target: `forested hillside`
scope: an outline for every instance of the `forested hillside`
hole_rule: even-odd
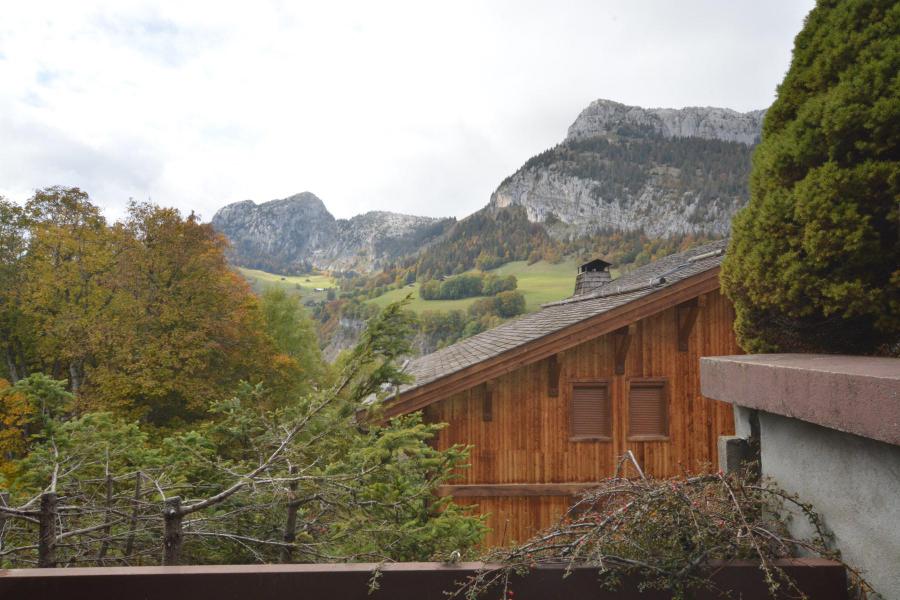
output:
[[[418,353],[426,353],[495,326],[522,313],[539,309],[541,304],[565,298],[572,294],[578,265],[590,258],[604,257],[615,265],[615,272],[623,272],[670,254],[716,239],[712,236],[676,235],[660,238],[652,238],[641,232],[609,231],[568,241],[557,241],[539,238],[540,246],[529,253],[528,260],[517,260],[487,269],[495,261],[484,261],[482,257],[455,251],[469,247],[462,238],[428,248],[416,259],[393,265],[374,275],[347,274],[335,279],[341,287],[336,299],[328,301],[321,300],[290,283],[293,279],[270,278],[290,292],[302,294],[312,310],[326,355],[330,359],[354,343],[365,320],[376,313],[377,308],[410,296],[412,301],[409,305],[417,333],[413,349]],[[515,288],[499,290],[485,282],[507,279],[511,276],[517,279]],[[512,248],[503,238],[492,238],[493,226],[484,229],[499,251]],[[419,279],[417,270],[422,263],[432,270],[427,278]],[[490,213],[482,212],[472,216],[491,220]],[[477,247],[481,237],[474,231],[473,246]],[[457,286],[457,281],[473,284]],[[484,283],[479,289],[477,281]]]
[[[491,269],[511,261],[547,258],[559,255],[556,246],[542,226],[529,222],[524,211],[520,206],[496,211],[481,210],[458,222],[445,237],[428,248],[419,256],[403,261],[406,266],[415,265],[417,279],[424,281],[439,275],[457,273],[476,267],[480,269]]]
[[[590,193],[597,203],[622,202],[631,193],[644,187],[652,178],[654,174],[661,173],[665,182],[676,192],[693,194],[698,205],[690,217],[693,222],[703,224],[711,221],[711,210],[717,201],[747,198],[750,148],[743,143],[686,137],[667,138],[638,131],[620,129],[615,137],[594,137],[567,141],[528,160],[523,166],[523,170],[537,170],[553,166],[557,172],[593,182]],[[509,183],[514,177],[510,176],[500,186]]]
[[[655,238],[676,235],[726,235],[732,215],[745,204],[749,196],[747,184],[752,146],[740,142],[692,137],[668,137],[649,131],[647,127],[623,126],[602,135],[570,139],[530,159],[515,173],[504,180],[490,199],[492,208],[523,207],[530,222],[543,224],[550,235],[556,239],[593,235],[602,230],[641,231]]]

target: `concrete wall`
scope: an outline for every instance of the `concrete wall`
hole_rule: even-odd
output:
[[[759,411],[762,474],[774,479],[780,487],[813,505],[835,537],[835,543],[848,563],[865,571],[865,576],[887,600],[900,600],[900,447],[813,424],[801,420]],[[736,429],[743,432],[750,431],[747,421],[749,410],[735,410]],[[795,518],[791,526],[797,535],[808,536],[810,532],[803,518]]]

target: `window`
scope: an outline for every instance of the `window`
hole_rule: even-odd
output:
[[[629,386],[629,415],[628,438],[632,440],[643,440],[664,439],[668,437],[668,417],[667,382],[663,379],[632,379]]]
[[[578,383],[573,385],[571,397],[570,424],[570,438],[577,440],[609,440],[612,436],[612,421],[608,382],[602,382]]]

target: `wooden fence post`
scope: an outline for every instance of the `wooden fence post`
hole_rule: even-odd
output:
[[[135,477],[135,492],[133,502],[133,506],[129,526],[129,532],[126,543],[124,553],[124,558],[127,562],[133,551],[138,520],[138,515],[141,492],[142,473],[138,471]]]
[[[184,516],[181,511],[182,499],[177,496],[165,500],[164,515],[163,513],[165,525],[164,535],[163,566],[179,565],[182,544],[183,542],[183,532],[182,525]]]
[[[48,492],[41,495],[40,502],[39,524],[38,565],[39,568],[51,568],[56,567],[56,549],[57,533],[56,529],[57,509],[57,494],[54,492]]]
[[[5,526],[7,518],[6,513],[0,512],[0,550],[2,550],[4,546],[4,542]],[[0,504],[4,507],[9,507],[9,492],[0,492]]]
[[[105,496],[106,512],[104,518],[104,522],[106,526],[102,529],[104,538],[101,542],[96,561],[98,566],[103,566],[104,559],[109,547],[109,538],[111,531],[112,509],[114,486],[114,481],[112,475],[108,473],[106,476],[105,486],[106,485]]]

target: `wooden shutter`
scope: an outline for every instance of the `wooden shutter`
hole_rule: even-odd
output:
[[[666,438],[668,434],[668,414],[666,384],[665,380],[657,380],[647,381],[633,380],[629,387],[629,429],[628,438],[633,439],[647,439]]]
[[[571,400],[571,437],[575,439],[610,439],[612,435],[612,427],[611,410],[607,383],[593,383],[591,384],[581,384],[573,386]]]

